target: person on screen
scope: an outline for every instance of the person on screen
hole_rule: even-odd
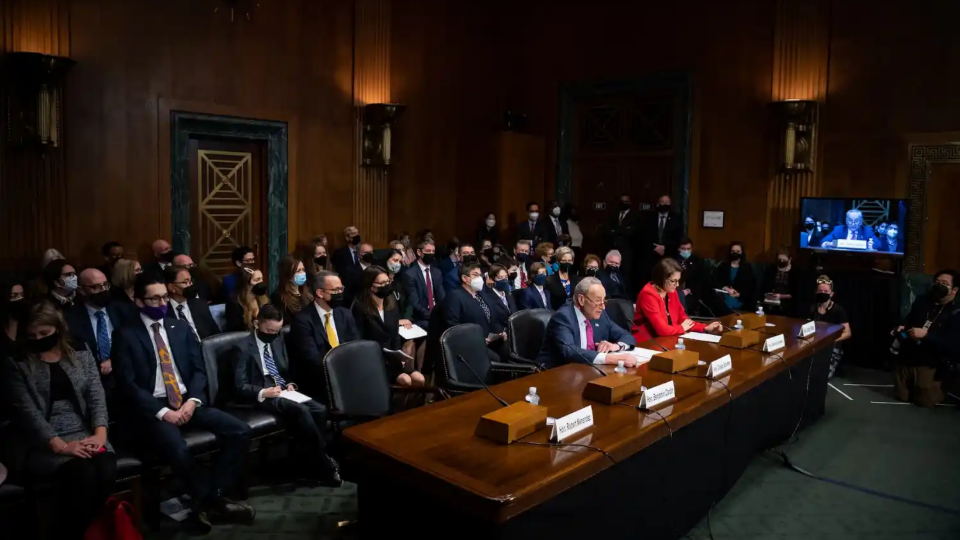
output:
[[[804,248],[812,246],[816,246],[821,242],[822,234],[822,225],[815,222],[813,216],[807,215],[804,220],[804,224],[800,234],[800,247]]]
[[[895,222],[886,227],[885,233],[880,238],[880,242],[878,250],[882,252],[899,253],[903,253],[903,246],[899,239],[899,227]]]
[[[864,225],[862,212],[857,209],[851,209],[846,214],[846,221],[845,225],[838,226],[829,234],[824,237],[820,247],[827,248],[836,248],[838,240],[862,240],[867,242],[867,249],[874,249],[878,244],[874,236],[872,227],[868,225]]]
[[[878,225],[876,230],[877,234],[878,237],[882,239],[882,238],[885,234],[888,227],[888,224],[885,222],[883,222]]]

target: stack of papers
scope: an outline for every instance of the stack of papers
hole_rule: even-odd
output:
[[[704,333],[696,332],[688,332],[679,337],[681,337],[686,340],[690,340],[706,342],[711,343],[720,343],[721,336]]]
[[[417,325],[413,325],[410,329],[403,326],[399,326],[399,334],[402,338],[406,340],[410,340],[419,338],[427,336],[427,332]]]
[[[649,361],[653,355],[658,354],[663,351],[658,351],[641,348],[638,347],[626,352],[638,358],[638,360]]]
[[[297,403],[303,403],[311,400],[312,398],[304,394],[300,393],[296,391],[287,390],[283,390],[280,395],[281,398],[293,401]]]

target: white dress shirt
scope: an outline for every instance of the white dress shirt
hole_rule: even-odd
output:
[[[191,328],[195,330],[196,329],[196,325],[193,318],[187,300],[182,304],[171,298],[168,303],[169,307],[168,309],[172,310],[175,317],[179,320],[180,316],[178,306],[182,305],[184,314],[186,318],[186,322],[190,324]]]
[[[630,211],[629,208],[628,210],[624,210],[620,212],[619,219],[618,223],[621,224],[627,215]]]
[[[494,291],[499,297],[505,306],[509,309],[509,303],[506,295],[507,293],[494,289]]]
[[[330,313],[330,326],[332,327],[333,331],[337,338],[337,342],[340,343],[340,339],[337,330],[336,325],[335,318],[332,314],[332,311],[327,311],[323,309],[320,305],[315,302],[314,301],[314,305],[317,311],[320,316],[321,322],[324,326],[324,335],[326,335],[326,330],[327,314]]]
[[[155,385],[153,397],[166,399],[166,389],[164,384],[162,370],[160,366],[160,361],[159,352],[157,348],[152,325],[155,323],[160,323],[159,333],[165,344],[170,357],[173,370],[181,395],[187,395],[187,389],[184,384],[175,361],[166,329],[164,320],[159,321],[155,321],[146,316],[141,313],[140,317],[147,330],[157,364],[156,368]],[[163,416],[172,409],[164,407],[156,414],[156,418],[162,420]],[[190,397],[188,401],[194,401],[198,406],[202,404],[200,400],[194,397]]]
[[[571,246],[576,248],[582,247],[583,237],[582,232],[577,222],[569,219],[567,221],[568,229],[571,240]]]
[[[264,377],[265,383],[268,379],[273,377],[268,370],[263,355],[263,351],[266,344],[259,339],[254,332],[255,341],[257,345],[259,364]],[[257,399],[262,403],[265,399],[263,395],[265,388],[264,388],[259,391]],[[276,362],[275,358],[273,362]]]
[[[87,303],[85,305],[88,312],[88,315],[91,322],[95,338],[97,337],[97,331],[98,319],[96,314],[99,312],[103,312],[108,334],[108,339],[110,339],[112,344],[112,337],[114,328],[107,312],[105,308],[96,308]]]
[[[558,235],[562,234],[562,228],[559,220],[557,217],[551,216],[551,220],[556,232]]]

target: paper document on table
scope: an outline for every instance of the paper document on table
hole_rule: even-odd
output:
[[[714,288],[714,291],[721,294],[729,294],[729,292],[725,290],[721,289]]]
[[[399,326],[399,334],[403,339],[408,340],[415,339],[427,336],[427,332],[420,327],[416,325],[412,325],[409,329],[403,326]]]
[[[681,338],[690,340],[707,342],[710,343],[719,343],[721,338],[717,335],[715,335],[697,332],[690,332],[682,335]]]
[[[281,392],[280,397],[298,403],[303,403],[311,400],[312,398],[304,394],[294,391],[289,390],[285,390]]]
[[[649,361],[651,357],[663,351],[657,351],[638,347],[626,352],[644,361]]]
[[[777,299],[765,298],[763,302],[766,304],[773,305],[781,305],[781,301]]]

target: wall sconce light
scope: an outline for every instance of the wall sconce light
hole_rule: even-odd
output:
[[[815,163],[816,131],[818,116],[818,102],[810,100],[787,100],[773,104],[777,112],[781,137],[778,154],[779,172],[783,173],[812,172]]]
[[[365,105],[362,109],[362,123],[363,127],[362,146],[362,157],[361,166],[388,166],[391,161],[391,127],[406,109],[406,105],[377,103]]]
[[[4,70],[8,84],[5,116],[7,120],[5,132],[7,142],[16,145],[36,144],[48,148],[59,148],[62,137],[62,100],[65,74],[76,62],[68,58],[28,52],[10,52],[4,56]]]

